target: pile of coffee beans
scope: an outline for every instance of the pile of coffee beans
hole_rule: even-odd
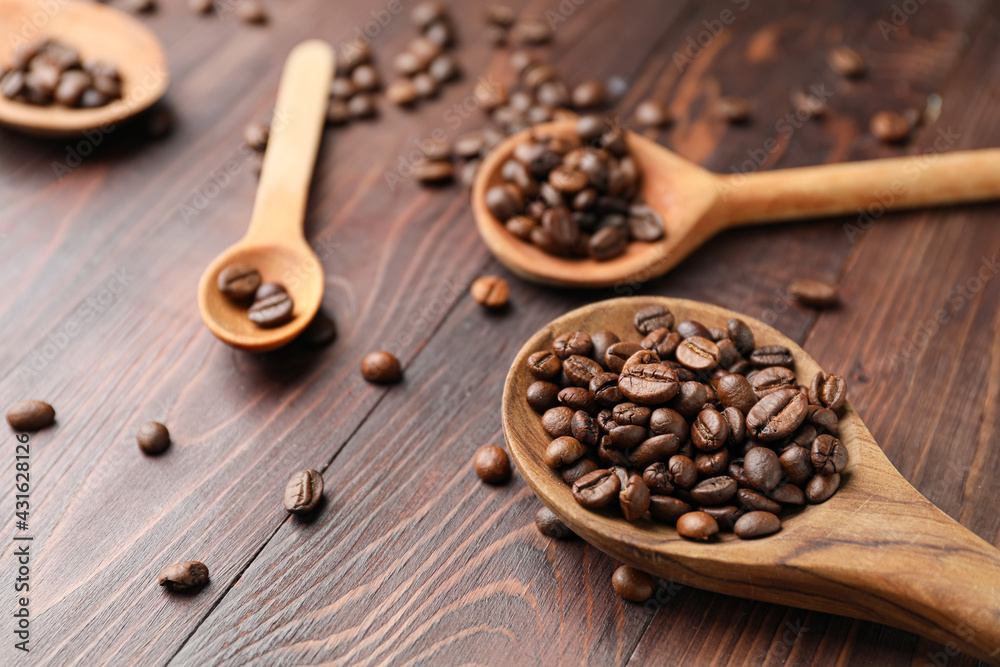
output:
[[[455,31],[446,6],[440,2],[425,2],[415,6],[410,15],[420,34],[409,43],[406,49],[393,59],[393,69],[399,77],[387,87],[387,96],[391,102],[399,106],[414,106],[418,101],[436,97],[444,85],[460,77],[460,68],[457,61],[448,51],[455,42]]]
[[[79,52],[72,47],[54,40],[44,40],[16,48],[13,61],[5,67],[0,65],[0,93],[7,99],[38,106],[59,105],[70,108],[94,108],[104,106],[122,97],[122,79],[117,68],[109,63],[83,60]]]
[[[648,516],[655,521],[674,524],[682,537],[703,540],[723,529],[743,538],[759,537],[779,531],[782,508],[824,502],[836,492],[849,454],[837,436],[838,414],[844,404],[846,385],[844,378],[819,372],[808,387],[797,384],[792,352],[777,345],[758,346],[749,325],[734,317],[722,329],[694,321],[675,322],[674,315],[664,306],[652,306],[635,313],[635,334],[568,332],[556,338],[551,348],[530,355],[526,369],[536,380],[527,389],[526,402],[541,415],[542,428],[552,439],[543,455],[547,464],[559,473],[580,505],[593,511],[615,508],[630,523]]]
[[[638,165],[629,153],[624,130],[597,116],[583,116],[577,122],[575,136],[536,136],[517,146],[500,170],[505,184],[492,186],[485,194],[485,203],[491,214],[517,238],[534,244],[547,253],[567,257],[589,257],[596,260],[607,260],[622,255],[631,241],[657,241],[665,235],[663,220],[656,211],[642,203],[639,195],[642,176]]]
[[[513,9],[506,5],[492,4],[486,7],[484,17],[487,24],[487,41],[495,47],[500,47],[512,42],[524,46],[538,46],[549,43],[554,35],[552,26],[546,18],[535,15],[526,15],[518,17]]]
[[[341,49],[337,60],[335,76],[330,87],[330,100],[327,117],[328,125],[342,125],[352,120],[370,119],[377,115],[376,95],[382,88],[381,77],[374,63],[371,47],[368,43],[360,40],[355,40],[348,43]]]
[[[236,263],[226,267],[219,273],[217,284],[219,291],[235,304],[248,306],[248,319],[260,328],[274,328],[287,323],[294,318],[294,302],[284,287],[277,283],[264,283],[258,270],[246,264]]]

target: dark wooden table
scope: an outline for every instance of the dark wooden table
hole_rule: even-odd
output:
[[[381,120],[328,132],[319,161],[306,227],[328,274],[326,306],[339,323],[339,340],[319,351],[297,346],[262,357],[236,352],[214,339],[199,319],[194,290],[204,265],[243,233],[256,186],[240,141],[243,123],[268,116],[284,55],[304,37],[346,40],[388,3],[284,2],[268,28],[250,28],[232,19],[197,19],[178,1],[146,19],[167,46],[174,80],[167,99],[179,119],[172,135],[156,142],[127,127],[73,142],[40,141],[0,131],[0,405],[35,396],[56,405],[59,424],[31,439],[31,653],[12,648],[15,519],[8,521],[0,560],[5,664],[459,664],[724,664],[969,665],[954,649],[881,625],[662,584],[655,604],[626,604],[610,588],[615,561],[582,542],[555,543],[539,535],[531,522],[539,504],[520,478],[499,489],[480,484],[469,461],[480,444],[503,444],[498,406],[508,365],[522,341],[550,319],[578,305],[620,294],[662,294],[706,300],[767,320],[803,345],[822,365],[848,376],[853,403],[900,472],[940,508],[986,540],[1000,546],[1000,449],[999,208],[994,204],[726,232],[667,277],[605,291],[565,292],[517,281],[493,260],[477,236],[464,189],[423,190],[409,179],[390,190],[385,176],[437,126],[454,136],[484,123],[478,112],[454,126],[447,109],[466,98],[479,71],[509,77],[505,53],[486,46],[481,3],[454,3],[467,78],[412,114],[383,105]],[[668,102],[679,120],[657,139],[717,172],[766,169],[909,154],[916,169],[938,151],[1000,146],[1000,3],[977,0],[950,2],[692,2],[527,2],[529,10],[559,15],[551,58],[569,82],[620,74],[632,84],[619,109],[624,115],[648,96]],[[932,92],[943,98],[942,115],[901,147],[881,146],[866,130],[876,109],[921,109]],[[328,504],[312,519],[288,518],[279,499],[288,473],[307,466],[325,470]],[[167,595],[155,583],[165,564],[200,559],[212,569],[212,583],[196,596]],[[388,389],[358,381],[358,360],[373,347],[394,351],[405,364],[405,382]],[[839,283],[843,307],[821,313],[792,304],[785,289],[798,276]],[[495,272],[511,279],[511,308],[501,316],[485,313],[466,294],[472,279]],[[830,90],[830,116],[821,122],[785,124],[791,86]],[[871,75],[856,84],[840,79],[824,62],[824,50],[843,41],[857,46],[869,62]],[[712,120],[706,108],[719,93],[747,96],[754,102],[753,123],[731,128]],[[133,437],[138,425],[153,418],[169,424],[175,445],[158,459],[140,455]],[[403,16],[393,18],[373,40],[383,72],[414,31]],[[2,508],[12,514],[14,434],[7,432]]]

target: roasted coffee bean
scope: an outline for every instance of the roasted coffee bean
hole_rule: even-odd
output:
[[[864,74],[866,67],[864,59],[858,51],[846,45],[842,45],[831,49],[828,53],[827,58],[828,62],[832,69],[845,77],[854,78],[862,76]]]
[[[688,320],[678,323],[677,330],[682,339],[686,339],[694,337],[699,337],[711,340],[711,330],[700,322]]]
[[[810,450],[817,434],[815,427],[805,422],[792,436],[785,449],[792,446],[799,446]]]
[[[634,240],[646,242],[654,242],[664,237],[664,226],[662,218],[658,212],[646,205],[633,205],[629,207],[628,225],[629,233]]]
[[[645,405],[652,405],[666,402],[676,395],[679,387],[676,374],[673,369],[661,364],[651,363],[624,367],[619,380],[619,389],[624,396],[633,402]]]
[[[600,373],[595,375],[590,381],[589,388],[595,399],[598,404],[611,407],[625,400],[618,387],[618,375],[613,373]]]
[[[580,171],[571,167],[565,166],[558,166],[551,171],[548,176],[548,182],[558,191],[565,194],[575,194],[587,187],[588,179],[586,175]]]
[[[810,451],[802,447],[796,445],[789,448],[782,453],[779,460],[782,471],[790,483],[797,485],[801,485],[813,474],[813,468]]]
[[[703,480],[690,489],[690,494],[692,499],[699,504],[710,505],[720,505],[725,503],[731,499],[737,492],[737,483],[726,475],[722,475]]]
[[[761,399],[750,411],[747,416],[746,421],[748,432],[756,438],[765,441],[772,441],[779,440],[792,434],[804,421],[807,411],[807,400],[798,390],[783,388],[774,391]]]
[[[237,17],[245,23],[258,25],[267,23],[268,19],[268,14],[266,8],[260,0],[241,0],[235,9]]]
[[[805,495],[802,489],[798,485],[790,484],[780,484],[771,491],[770,495],[772,499],[779,503],[791,505],[801,505],[805,504]]]
[[[837,287],[822,281],[811,279],[800,279],[793,282],[789,288],[789,293],[802,304],[819,308],[826,308],[836,305],[839,299]]]
[[[613,332],[606,330],[601,330],[591,335],[592,345],[593,345],[592,356],[594,359],[606,367],[605,352],[613,345],[621,341],[619,337]]]
[[[626,449],[630,449],[636,447],[646,439],[646,430],[644,426],[626,424],[624,425],[616,423],[608,433],[616,447]]]
[[[668,462],[668,468],[673,477],[675,485],[682,489],[689,489],[695,485],[697,481],[697,468],[692,459],[683,455],[673,455]]]
[[[755,339],[753,333],[745,322],[736,318],[731,318],[727,323],[728,337],[733,341],[740,353],[747,357],[755,348]]]
[[[680,384],[679,389],[670,407],[689,419],[693,419],[705,405],[715,399],[714,391],[706,385],[695,381],[685,381]]]
[[[598,458],[604,466],[609,467],[619,466],[624,468],[630,466],[629,457],[625,450],[616,446],[610,436],[604,436],[599,440],[598,451]]]
[[[590,446],[594,446],[598,444],[600,436],[600,428],[597,422],[587,411],[581,410],[577,410],[574,414],[571,423],[571,432],[575,438],[585,445]]]
[[[580,231],[579,224],[573,217],[570,211],[564,206],[558,205],[546,209],[541,218],[542,227],[559,247],[568,249],[574,247],[580,238]],[[542,188],[543,194],[545,190],[544,184]]]
[[[770,512],[776,514],[780,513],[781,509],[781,505],[773,500],[754,490],[744,488],[737,491],[737,498],[742,506],[750,510],[757,510]]]
[[[580,387],[567,387],[560,390],[558,396],[559,403],[571,408],[575,411],[580,410],[592,414],[596,414],[597,409],[593,394],[588,389]]]
[[[573,415],[575,411],[568,407],[564,406],[559,406],[550,409],[545,412],[542,417],[542,425],[544,430],[553,438],[571,435],[572,429],[571,427]]]
[[[441,54],[434,58],[428,66],[427,73],[430,77],[440,84],[446,83],[460,77],[461,69],[455,59],[450,54]],[[435,41],[429,32],[427,36],[431,41]]]
[[[374,351],[365,356],[361,363],[362,376],[370,382],[382,384],[394,383],[400,380],[402,373],[400,362],[393,354],[383,351]]]
[[[602,82],[595,80],[588,80],[575,87],[572,92],[571,99],[574,106],[579,109],[591,109],[604,106],[608,101],[608,95],[606,87]]]
[[[690,512],[694,509],[692,505],[678,498],[665,495],[651,495],[649,512],[657,520],[666,523],[675,523],[682,516]]]
[[[507,483],[511,476],[511,467],[509,458],[505,450],[497,446],[482,446],[476,451],[473,461],[474,468],[478,476],[486,483],[495,485]]]
[[[350,78],[346,77],[335,77],[331,83],[330,90],[331,97],[335,99],[346,100],[353,96],[357,91]]]
[[[650,492],[642,477],[633,474],[620,492],[619,499],[622,513],[627,521],[633,522],[639,519],[648,511],[650,503]]]
[[[667,462],[678,452],[679,442],[676,437],[671,434],[652,436],[644,440],[628,453],[628,461],[633,468],[644,469],[657,462]]]
[[[673,477],[667,466],[664,462],[655,462],[646,468],[643,473],[643,479],[652,494],[661,495],[667,495],[673,493],[674,487]]]
[[[681,340],[680,335],[665,328],[661,328],[653,331],[646,335],[641,344],[643,348],[654,351],[662,360],[674,355]]]
[[[605,371],[599,364],[588,357],[577,355],[571,355],[563,361],[563,371],[569,381],[575,385],[581,387],[588,387],[592,379],[597,375],[601,374]]]
[[[811,462],[818,474],[829,475],[842,472],[848,463],[848,453],[847,449],[840,440],[828,434],[824,434],[815,438],[812,444],[811,453]]]
[[[552,351],[538,351],[529,356],[528,361],[528,369],[535,378],[542,380],[551,380],[558,377],[562,369],[561,360]]]
[[[589,458],[582,458],[572,465],[565,468],[561,471],[561,476],[566,484],[572,486],[577,480],[599,468],[598,464]]]
[[[818,428],[822,428],[830,432],[836,432],[839,421],[836,414],[832,410],[815,405],[811,405],[808,409],[807,418],[808,422]]]
[[[730,463],[730,458],[728,450],[724,448],[712,453],[700,453],[695,456],[694,460],[696,468],[700,477],[705,478],[714,477],[727,474]]]
[[[598,469],[578,479],[572,486],[572,493],[577,502],[582,506],[588,509],[597,509],[607,506],[616,499],[620,491],[620,481],[617,475],[606,469]]]
[[[753,447],[745,455],[743,465],[748,480],[753,488],[767,493],[777,486],[782,474],[782,467],[776,453],[767,447]]]
[[[617,257],[624,253],[629,241],[628,235],[620,229],[609,227],[603,227],[593,234],[588,243],[588,255],[596,260],[603,261]]]
[[[843,406],[846,394],[846,380],[838,375],[827,375],[820,370],[813,378],[808,391],[809,402],[836,412]]]
[[[280,326],[292,320],[294,305],[290,296],[285,292],[281,292],[265,297],[256,297],[248,312],[248,316],[251,322],[262,328],[270,328]]]
[[[698,510],[707,514],[716,520],[720,531],[732,532],[735,524],[741,514],[741,509],[734,505],[723,505],[721,506],[699,506]]]
[[[613,418],[613,412],[610,408],[605,408],[598,413],[596,420],[598,425],[604,433],[607,433],[616,423]]]
[[[56,103],[69,107],[77,107],[83,94],[92,83],[92,78],[90,74],[81,70],[70,70],[63,73],[54,92],[54,99]]]
[[[422,185],[427,185],[444,183],[450,181],[454,178],[454,167],[451,162],[444,160],[424,160],[413,165],[413,175]]]
[[[760,370],[753,378],[752,385],[754,392],[758,398],[762,398],[767,395],[779,389],[795,388],[797,385],[797,379],[795,373],[786,367],[780,366],[771,366]]]
[[[447,17],[447,7],[443,2],[433,1],[425,1],[415,6],[410,13],[410,18],[415,25],[420,29],[425,29],[433,23]]]
[[[700,450],[706,452],[711,452],[725,445],[729,438],[729,424],[718,411],[710,407],[702,410],[691,425],[691,432],[690,436],[693,444]]]
[[[728,407],[723,410],[722,415],[729,428],[729,436],[726,444],[730,446],[734,446],[742,444],[746,439],[746,430],[745,419],[743,415],[737,408],[732,407]]]
[[[741,460],[741,462],[731,462],[729,466],[728,475],[741,487],[746,487],[750,486],[750,482],[747,476]]]
[[[181,592],[199,588],[208,583],[209,577],[208,569],[203,563],[196,561],[187,561],[165,567],[158,575],[158,583],[172,591]]]
[[[732,374],[717,379],[714,384],[718,399],[723,406],[737,408],[743,415],[748,414],[758,400],[750,382],[740,375]]]
[[[817,504],[824,502],[830,498],[835,493],[839,486],[841,479],[839,474],[836,473],[831,475],[815,475],[810,478],[805,487],[805,494],[806,498],[810,503]]]
[[[574,533],[550,510],[544,506],[538,510],[535,516],[535,524],[539,532],[547,537],[560,540],[574,538]]]
[[[652,412],[650,417],[649,428],[656,435],[672,434],[677,437],[679,442],[683,442],[689,439],[690,432],[689,425],[680,413],[670,408],[658,408]]]
[[[255,299],[265,299],[277,295],[286,293],[286,289],[280,283],[262,283],[254,295]]]
[[[719,532],[719,528],[718,524],[714,518],[708,514],[702,511],[693,511],[685,514],[678,518],[676,522],[676,526],[678,534],[689,539],[703,541],[707,540],[713,535]]]
[[[503,278],[493,275],[488,275],[476,279],[473,283],[470,289],[471,294],[474,300],[481,305],[489,309],[498,309],[504,307],[507,303],[509,296],[509,287],[507,283]]]
[[[670,115],[664,105],[655,100],[645,100],[638,105],[634,113],[635,122],[641,127],[660,127],[670,122]]]
[[[644,335],[648,334],[657,329],[670,329],[674,323],[674,316],[666,307],[657,305],[644,308],[637,312],[634,318],[634,324],[637,330]]]
[[[748,101],[742,98],[733,96],[723,96],[716,100],[713,107],[714,114],[721,119],[734,124],[743,123],[749,118],[750,112],[750,105]]]
[[[562,436],[551,441],[547,446],[544,458],[546,464],[553,468],[559,468],[565,466],[572,465],[585,455],[587,450],[584,444],[574,437],[568,436]]]
[[[656,583],[652,576],[646,573],[627,565],[621,565],[614,573],[612,577],[612,587],[619,596],[628,601],[639,603],[645,602],[654,596]]]
[[[573,355],[584,356],[588,356],[592,354],[593,348],[592,338],[588,334],[581,332],[569,332],[557,337],[553,343],[552,350],[559,358],[564,360]]]
[[[55,409],[47,403],[37,400],[29,399],[17,402],[8,410],[6,417],[8,424],[17,431],[35,431],[49,426],[55,422]]]
[[[214,8],[214,0],[189,0],[188,3],[189,9],[196,14],[207,14]]]
[[[537,228],[538,224],[535,220],[527,216],[519,215],[510,218],[504,223],[507,230],[520,239],[526,241],[530,241],[532,232]]]
[[[642,350],[641,346],[636,343],[626,341],[622,341],[609,346],[605,353],[605,366],[611,371],[615,373],[621,373],[626,363],[633,355]]]
[[[258,288],[261,284],[261,277],[257,269],[245,264],[239,263],[229,265],[222,269],[219,274],[217,280],[218,289],[229,299],[236,302],[243,302],[253,298]]]
[[[617,404],[613,409],[613,418],[616,423],[622,425],[635,425],[645,427],[649,424],[652,411],[647,407],[628,402]]]
[[[734,343],[724,335],[719,339],[714,338],[717,332],[714,328],[712,331],[712,338],[716,345],[719,351],[718,360],[718,365],[720,369],[727,369],[731,367],[742,358]],[[725,335],[725,330],[721,332]]]
[[[426,157],[430,160],[436,160],[447,161],[452,158],[452,145],[446,140],[440,141],[430,141],[421,146],[421,150]]]
[[[485,196],[485,203],[490,213],[497,219],[501,221],[505,221],[519,212],[522,207],[524,202],[519,190],[511,184],[494,186],[488,189]]]
[[[741,516],[737,521],[734,527],[734,533],[739,537],[743,539],[749,539],[773,534],[779,531],[781,527],[780,519],[773,513],[766,511],[751,511]]]
[[[870,131],[876,138],[885,143],[900,143],[907,139],[911,130],[910,124],[904,116],[894,111],[880,111],[871,118],[870,125]]]
[[[170,436],[168,430],[162,423],[151,421],[143,424],[138,431],[136,437],[139,448],[146,454],[155,455],[162,453],[167,449],[170,443]]]
[[[306,469],[294,473],[288,481],[284,491],[284,507],[289,513],[302,514],[307,513],[316,508],[320,501],[323,493],[324,485],[322,474],[316,470]]]
[[[772,366],[782,366],[788,368],[794,368],[794,359],[787,347],[775,345],[758,347],[749,355],[748,359],[755,367],[760,369]]]
[[[413,78],[414,88],[420,98],[425,99],[429,99],[435,97],[440,91],[440,83],[433,77],[425,72],[417,73]]]
[[[347,123],[350,119],[351,115],[346,101],[337,99],[331,99],[327,113],[327,123],[331,125],[341,125]],[[260,170],[259,168],[256,170],[259,175]]]
[[[515,21],[510,30],[511,39],[517,43],[532,46],[536,46],[545,44],[552,40],[553,34],[553,30],[548,20],[541,17],[529,16],[522,16]]]
[[[540,414],[551,408],[555,407],[559,404],[558,397],[560,389],[556,384],[547,381],[539,380],[531,384],[527,390],[527,402],[534,410]]]

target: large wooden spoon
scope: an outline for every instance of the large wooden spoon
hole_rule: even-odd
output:
[[[1000,663],[1000,551],[944,514],[921,495],[893,468],[852,407],[845,406],[840,421],[840,438],[849,450],[850,462],[838,492],[829,500],[784,517],[780,533],[756,540],[741,540],[730,534],[721,534],[710,543],[692,542],[678,536],[674,528],[645,518],[630,525],[614,511],[589,511],[578,505],[565,482],[542,459],[550,438],[543,431],[539,416],[526,403],[525,392],[534,379],[525,368],[529,354],[550,347],[556,337],[566,332],[612,330],[626,340],[641,340],[632,323],[636,310],[656,303],[668,307],[679,320],[693,319],[709,326],[724,326],[730,317],[740,317],[753,329],[758,345],[779,344],[793,351],[799,383],[808,384],[820,366],[794,342],[764,323],[715,306],[686,300],[657,297],[635,297],[603,301],[575,310],[557,319],[529,339],[515,359],[505,385],[502,408],[503,431],[514,462],[533,492],[578,535],[613,557],[661,577],[713,591],[833,613],[889,624],[944,643],[953,642],[960,650],[993,663]]]
[[[169,78],[165,54],[157,37],[142,23],[124,12],[100,3],[65,0],[42,3],[37,0],[3,0],[0,4],[0,34],[5,36],[0,42],[0,69],[11,61],[16,45],[42,38],[56,39],[78,50],[83,58],[111,63],[117,67],[122,77],[122,98],[102,107],[86,109],[67,108],[59,105],[39,106],[16,102],[0,96],[0,124],[28,134],[52,137],[71,136],[90,130],[109,132],[108,128],[146,109],[162,97],[167,88]]]
[[[318,312],[325,287],[323,267],[305,238],[303,227],[310,183],[324,127],[335,60],[333,49],[325,41],[311,40],[296,46],[288,57],[282,76],[250,226],[242,239],[219,255],[206,269],[199,284],[198,301],[203,320],[216,337],[233,346],[255,352],[266,352],[286,344],[298,336]],[[293,320],[281,326],[265,330],[249,321],[247,309],[228,300],[218,289],[218,274],[226,267],[240,262],[257,269],[265,282],[277,282],[284,286],[294,301]]]
[[[540,136],[574,136],[575,120],[563,120],[530,128],[508,138],[491,151],[478,171],[472,190],[472,206],[479,232],[492,253],[511,270],[527,280],[564,287],[604,287],[646,281],[669,271],[714,235],[729,227],[846,214],[857,216],[859,210],[872,210],[876,216],[887,210],[1000,198],[1000,148],[907,157],[733,175],[716,175],[637,134],[627,132],[629,149],[642,170],[644,200],[662,215],[666,230],[665,240],[655,243],[631,243],[623,255],[607,261],[555,257],[514,236],[490,213],[484,201],[487,189],[502,183],[501,166],[512,156],[515,146],[529,139],[532,132]]]

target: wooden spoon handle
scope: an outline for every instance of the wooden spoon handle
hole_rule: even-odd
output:
[[[984,149],[943,154],[925,153],[905,157],[762,172],[750,175],[737,174],[721,176],[720,201],[722,225],[728,226],[850,214],[869,223],[889,210],[1000,198],[1000,149]]]
[[[287,59],[281,79],[250,226],[245,237],[246,241],[286,243],[293,239],[304,239],[303,225],[310,184],[326,118],[329,101],[329,87],[333,76],[335,59],[333,50],[328,43],[320,40],[310,40],[295,47]]]

